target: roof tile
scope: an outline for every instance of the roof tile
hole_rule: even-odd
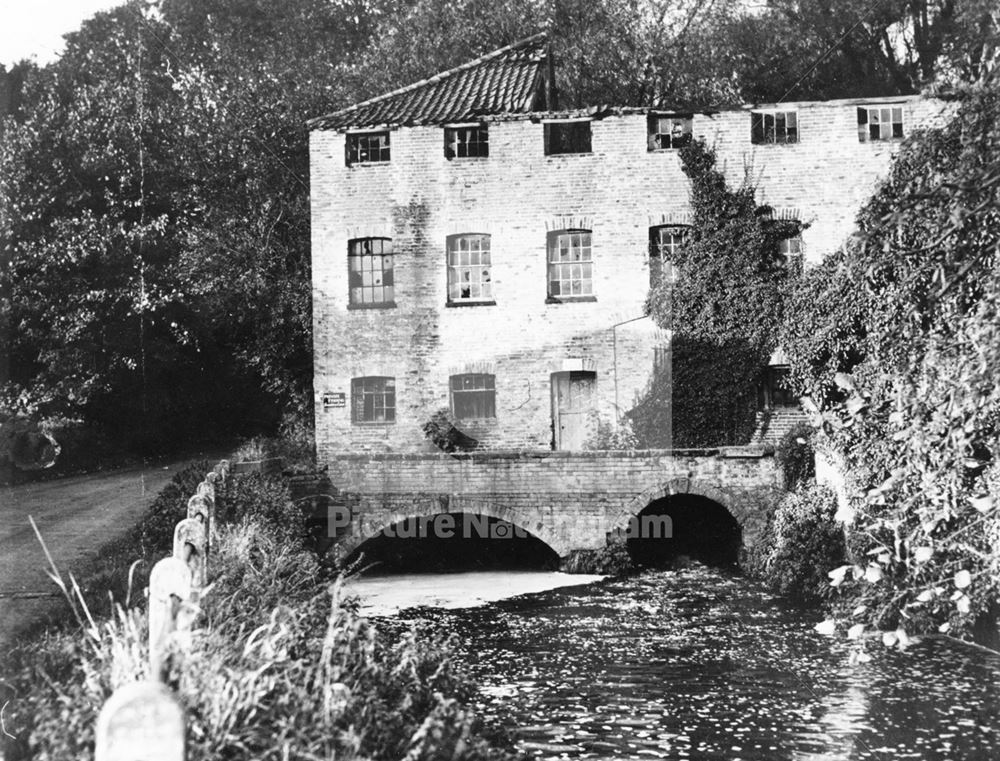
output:
[[[460,66],[395,91],[309,121],[308,126],[312,129],[338,130],[379,126],[411,126],[461,121],[480,116],[528,112],[534,104],[536,92],[543,86],[548,55],[547,35],[542,33],[487,54]]]

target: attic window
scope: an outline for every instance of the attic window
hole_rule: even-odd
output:
[[[552,155],[582,153],[591,153],[591,120],[586,120],[576,121],[550,122],[544,123],[545,155]]]
[[[876,106],[874,107],[861,107],[857,108],[859,142],[865,142],[886,141],[903,137],[903,110],[901,106]]]
[[[489,156],[488,125],[481,124],[446,127],[444,132],[445,136],[444,152],[447,159],[485,157]]]
[[[390,162],[390,138],[389,131],[385,131],[348,134],[346,146],[347,153],[346,160],[348,166],[359,163]]]
[[[690,144],[692,139],[692,127],[693,119],[691,114],[675,114],[671,115],[652,114],[648,115],[648,151],[675,149],[680,148]]]
[[[799,143],[799,136],[797,122],[797,111],[774,111],[751,111],[751,139],[753,144],[784,143]]]

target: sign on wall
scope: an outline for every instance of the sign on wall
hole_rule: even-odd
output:
[[[346,394],[343,392],[328,392],[323,394],[322,399],[324,410],[346,407]]]

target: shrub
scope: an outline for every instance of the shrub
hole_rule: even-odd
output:
[[[782,470],[786,490],[794,490],[799,485],[815,477],[815,452],[812,443],[813,428],[805,423],[795,426],[784,435],[780,441],[776,450],[775,455]]]
[[[616,426],[602,418],[595,415],[597,419],[592,426],[593,434],[589,437],[585,448],[592,450],[634,450],[639,448],[638,439],[633,430],[632,422],[627,418],[620,420]]]
[[[479,444],[478,440],[467,435],[456,426],[448,409],[442,409],[433,414],[431,419],[423,425],[422,429],[426,437],[443,452],[470,451],[476,449]]]
[[[828,571],[844,563],[845,547],[843,528],[833,520],[837,505],[835,493],[827,487],[812,482],[799,485],[798,490],[784,495],[769,522],[766,540],[748,565],[758,575],[764,576],[775,591],[801,601],[812,601],[831,597],[833,590],[829,582]]]
[[[268,761],[290,758],[389,758],[481,760],[508,758],[478,736],[476,721],[461,705],[472,696],[472,685],[450,663],[451,641],[441,636],[422,636],[409,629],[390,642],[340,594],[339,583],[325,584],[312,555],[254,519],[221,528],[214,581],[200,603],[204,612],[192,650],[183,665],[179,688],[188,723],[188,759],[252,758]],[[95,715],[116,686],[147,676],[144,615],[124,612],[84,634],[64,633],[23,648],[5,681],[5,726],[19,739],[5,748],[5,758],[59,759],[92,757]]]
[[[303,542],[307,535],[306,518],[303,509],[291,501],[287,485],[282,478],[255,473],[231,476],[226,488],[223,512],[218,518],[232,522],[253,521],[265,526],[283,540],[293,542]]]

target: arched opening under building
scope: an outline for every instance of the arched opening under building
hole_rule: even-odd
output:
[[[689,560],[696,560],[718,567],[737,567],[743,532],[736,520],[725,507],[706,497],[689,494],[672,494],[652,502],[634,518],[628,532],[627,549],[634,563],[640,567],[675,567]]]
[[[346,561],[351,564],[359,561],[366,576],[386,574],[425,572],[491,570],[558,570],[559,558],[556,552],[544,542],[518,526],[492,517],[466,513],[443,513],[432,516],[409,518],[385,528],[377,535],[365,541],[347,556]]]

